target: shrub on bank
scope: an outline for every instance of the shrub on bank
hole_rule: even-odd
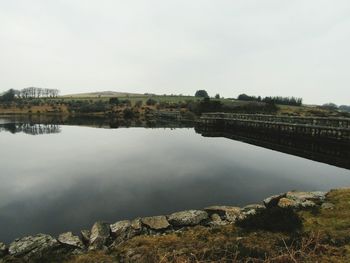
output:
[[[108,104],[102,101],[93,102],[85,101],[72,101],[67,104],[69,111],[74,112],[86,113],[103,112],[107,111],[109,109]]]
[[[137,102],[136,100],[135,107],[139,108],[143,105],[143,101],[142,100],[138,100]]]
[[[134,113],[130,108],[125,108],[127,109],[124,109],[123,113],[123,117],[126,119],[130,119],[134,118],[135,114]]]
[[[157,101],[154,99],[150,98],[146,101],[146,105],[151,106],[153,106],[157,104]]]

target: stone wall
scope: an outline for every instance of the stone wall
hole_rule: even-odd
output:
[[[290,192],[274,195],[263,200],[262,204],[252,204],[241,208],[233,206],[213,206],[205,208],[202,210],[189,210],[177,212],[167,215],[163,215],[125,220],[119,221],[111,224],[104,222],[96,222],[90,230],[82,230],[79,237],[75,235],[71,232],[63,233],[56,238],[45,234],[39,234],[16,239],[8,246],[0,242],[0,262],[4,262],[8,259],[18,258],[26,261],[37,262],[42,262],[43,258],[52,258],[61,255],[68,255],[81,254],[93,250],[102,250],[107,251],[116,247],[125,241],[139,235],[164,235],[172,232],[183,231],[189,228],[200,225],[210,228],[231,224],[239,224],[259,213],[273,209],[285,209],[297,211],[304,209],[308,209],[322,206],[324,208],[329,209],[333,209],[333,204],[325,202],[327,193],[325,192],[304,192],[290,191]]]

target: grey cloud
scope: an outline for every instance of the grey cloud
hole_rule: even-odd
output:
[[[177,1],[152,0],[148,1],[113,1],[109,0],[95,1],[80,0],[36,1],[13,0],[0,2],[0,47],[1,53],[0,68],[1,74],[0,89],[21,88],[33,85],[59,89],[64,93],[71,93],[102,90],[111,90],[135,92],[174,93],[193,94],[196,89],[205,88],[213,95],[217,93],[231,98],[241,93],[268,95],[292,95],[304,97],[306,103],[322,103],[330,101],[340,104],[348,104],[350,78],[348,73],[350,54],[348,47],[350,43],[350,5],[348,1],[303,0],[230,1],[226,0],[214,1],[207,0]]]

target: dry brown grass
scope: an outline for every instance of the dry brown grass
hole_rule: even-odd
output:
[[[217,233],[212,237],[213,233],[208,232],[203,229],[198,228],[192,231],[186,231],[180,235],[172,235],[153,237],[138,237],[126,243],[109,255],[101,253],[91,253],[84,255],[75,257],[65,263],[72,263],[119,262],[118,258],[124,258],[123,262],[142,262],[149,263],[157,262],[168,263],[172,262],[179,263],[234,262],[279,263],[324,262],[349,262],[349,247],[335,247],[324,243],[319,233],[315,233],[299,238],[291,239],[287,236],[284,237],[275,233],[260,232],[249,234],[243,238],[234,235],[230,237],[232,229],[228,229],[230,233],[228,236],[222,232]]]
[[[298,106],[282,105],[278,105],[279,111],[278,109],[278,114],[286,115],[303,116],[315,116],[324,117],[332,115],[333,113],[328,110],[320,108],[313,107],[307,106]]]
[[[82,255],[72,257],[70,260],[66,261],[66,263],[110,263],[119,262],[117,258],[115,256],[106,254],[107,253],[101,252],[89,252],[89,253]]]
[[[27,114],[31,113],[34,114],[38,113],[43,114],[58,112],[62,113],[63,114],[68,113],[68,109],[66,105],[62,105],[58,106],[55,110],[52,106],[46,104],[38,106],[34,106],[34,105],[29,107],[25,106],[21,108],[13,105],[9,107],[5,107],[4,105],[0,105],[0,114]]]

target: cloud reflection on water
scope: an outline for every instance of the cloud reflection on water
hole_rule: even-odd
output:
[[[0,235],[3,241],[9,242],[16,237],[41,232],[56,234],[65,231],[89,228],[94,221],[101,220],[113,221],[140,216],[163,214],[178,210],[203,207],[215,204],[240,205],[260,201],[263,197],[292,189],[321,190],[350,184],[350,171],[224,138],[204,138],[191,129],[161,129],[125,128],[113,130],[82,127],[61,126],[61,133],[55,135],[31,136],[21,133],[0,133],[1,150],[0,155],[1,175],[0,196]]]

